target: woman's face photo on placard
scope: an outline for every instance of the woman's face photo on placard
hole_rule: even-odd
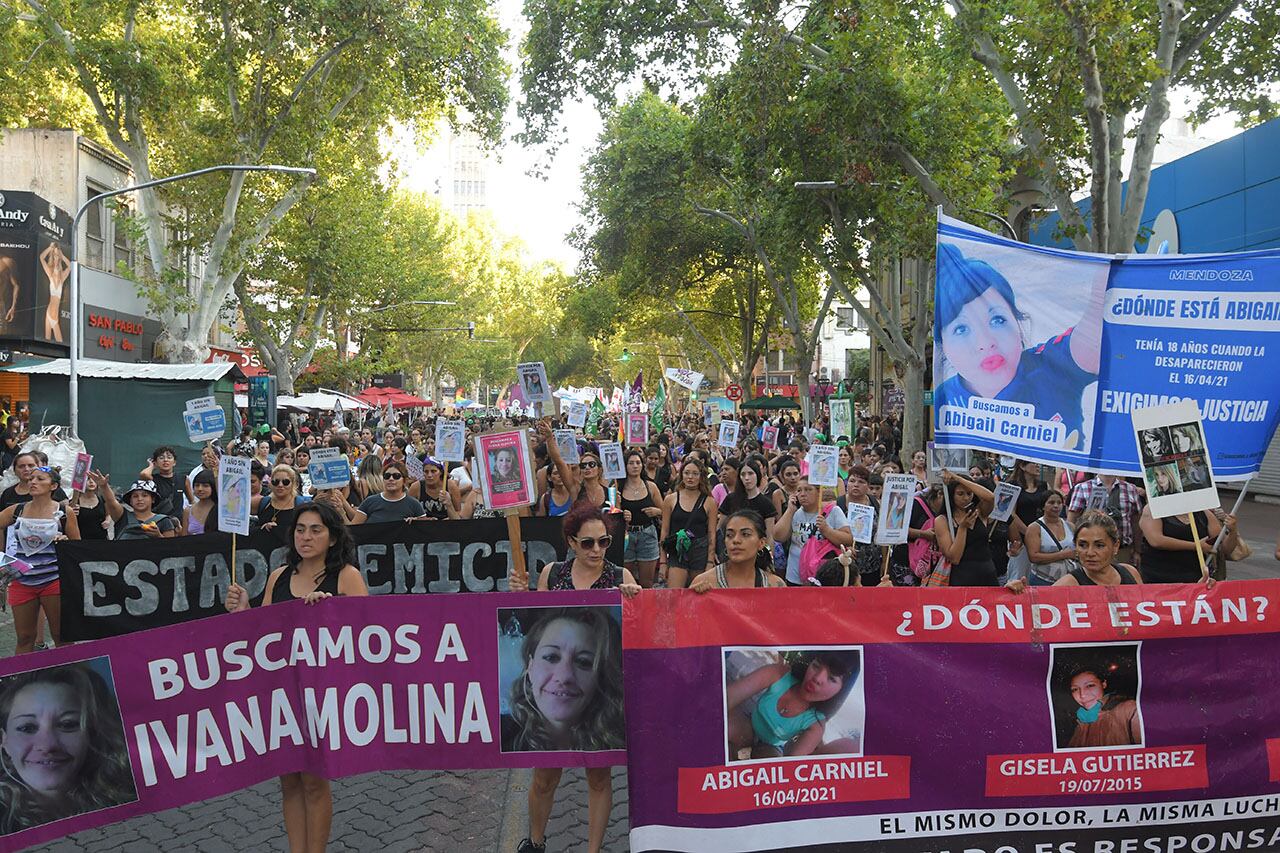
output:
[[[102,657],[88,661],[45,668],[0,678],[0,833],[5,835],[69,817],[136,801],[137,795],[108,658]]]
[[[1173,449],[1168,427],[1157,427],[1145,429],[1140,432],[1140,446],[1144,466],[1151,466],[1173,453]]]
[[[850,756],[862,755],[865,712],[862,672],[864,655],[860,646],[834,647],[813,648],[769,647],[726,648],[723,653],[725,696],[726,762],[841,755]]]
[[[1174,453],[1194,453],[1203,449],[1203,441],[1198,423],[1189,423],[1170,427],[1169,431]]]
[[[1149,497],[1160,497],[1170,495],[1179,494],[1183,491],[1177,463],[1166,463],[1147,468],[1145,472],[1145,480]]]
[[[498,610],[499,668],[503,752],[558,751],[596,751],[622,749],[626,747],[623,702],[620,608],[615,606],[587,606],[579,607],[506,609]]]
[[[1130,748],[1146,745],[1139,703],[1141,682],[1140,661],[1140,643],[1117,643],[1113,644],[1062,645],[1052,646],[1048,684],[1048,696],[1054,723],[1054,751],[1107,748]]]

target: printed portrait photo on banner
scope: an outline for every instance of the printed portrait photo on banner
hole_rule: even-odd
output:
[[[502,752],[595,751],[622,749],[626,747],[622,670],[621,607],[578,606],[497,610],[498,667]]]
[[[1060,644],[1051,646],[1047,683],[1048,699],[1054,727],[1053,742],[1055,752],[1088,749],[1128,749],[1145,746],[1145,735],[1140,706],[1141,681],[1140,642],[1095,644]]]
[[[101,657],[34,670],[0,678],[0,732],[0,836],[70,817],[134,802],[138,799],[109,658]]]
[[[608,480],[622,480],[626,478],[624,454],[622,445],[617,442],[603,442],[598,445],[601,463],[601,476]]]
[[[935,415],[939,432],[961,432],[999,440],[1001,436],[1016,435],[1048,447],[1085,451],[1089,449],[1101,351],[1104,300],[1109,264],[1068,253],[1026,252],[994,240],[947,236],[938,243],[935,305],[934,396]]]
[[[862,648],[858,646],[791,647],[756,647],[723,648],[723,670],[725,703],[726,763],[812,756],[860,756],[863,750],[865,715]]]

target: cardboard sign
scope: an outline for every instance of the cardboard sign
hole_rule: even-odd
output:
[[[91,471],[93,455],[85,453],[77,453],[71,481],[71,486],[74,491],[84,492],[88,479],[88,472]]]
[[[544,362],[531,362],[517,364],[517,375],[526,402],[530,405],[542,404],[549,405],[553,402],[552,390],[548,382]]]
[[[445,462],[465,462],[465,447],[466,425],[461,419],[451,419],[439,418],[436,423],[436,447],[435,458]]]
[[[218,471],[218,529],[225,533],[234,533],[247,536],[249,532],[249,519],[252,499],[250,473],[252,462],[249,458],[228,455],[220,457]]]
[[[648,415],[643,413],[628,413],[626,417],[625,432],[627,445],[647,446],[649,438],[649,424]]]
[[[852,400],[831,400],[830,405],[830,437],[834,441],[842,437],[847,440],[853,438],[855,433],[853,419]]]
[[[534,503],[537,496],[527,429],[521,429],[488,433],[474,437],[476,465],[484,506],[497,511],[511,510]]]
[[[421,481],[424,477],[424,465],[421,459],[415,454],[407,454],[405,462],[407,471],[410,479],[416,481]]]
[[[1195,400],[1183,400],[1178,403],[1132,410],[1132,418],[1147,495],[1153,516],[1157,518],[1212,509],[1220,506],[1199,409]]]
[[[761,438],[763,448],[767,450],[776,450],[778,445],[779,428],[770,424],[766,424],[762,427]]]
[[[890,474],[885,476],[881,497],[879,522],[876,533],[876,544],[885,545],[904,545],[908,540],[910,509],[917,485],[916,477],[911,474]]]
[[[731,420],[725,420],[720,423],[717,445],[731,449],[737,447],[741,426],[739,422]]]
[[[581,429],[585,427],[589,408],[586,403],[579,401],[573,401],[570,405],[568,415],[568,425],[574,428]]]
[[[838,472],[838,449],[831,445],[813,445],[808,453],[809,470],[808,479],[811,484],[827,487],[834,487],[840,484]]]
[[[336,448],[326,447],[317,447],[312,450],[308,470],[314,488],[319,489],[342,488],[349,484],[351,477],[350,461]]]
[[[620,480],[626,478],[624,452],[621,444],[617,442],[603,442],[599,444],[599,449],[602,467],[602,478]]]
[[[997,485],[994,495],[994,507],[990,515],[991,519],[1003,522],[1009,522],[1016,507],[1016,501],[1022,490],[1020,486],[1008,481],[1003,481]]]
[[[190,442],[201,443],[221,437],[226,430],[226,415],[213,396],[188,400],[183,416],[184,423]]]
[[[875,507],[871,505],[850,503],[846,514],[855,543],[871,543],[875,524]]]
[[[933,442],[928,442],[927,446],[928,464],[928,483],[942,483],[942,473],[948,470],[958,473],[967,474],[970,466],[971,451],[966,449],[942,447],[938,446]]]
[[[580,464],[580,454],[576,434],[573,430],[553,430],[553,436],[560,453],[561,457],[566,464]]]

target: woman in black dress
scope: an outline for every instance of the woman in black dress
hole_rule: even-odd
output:
[[[949,491],[954,535],[948,524],[935,525],[938,546],[943,555],[952,565],[949,585],[955,587],[977,586],[998,586],[997,570],[991,557],[989,539],[991,534],[989,516],[994,504],[993,493],[980,484],[947,471],[943,475],[944,484]]]

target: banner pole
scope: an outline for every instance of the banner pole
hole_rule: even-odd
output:
[[[952,509],[950,499],[949,490],[944,482],[942,487],[944,498],[948,529],[951,536],[954,540],[955,534],[955,529],[952,518]]]
[[[1207,582],[1210,576],[1202,544],[1194,516],[1196,514],[1192,512],[1188,514],[1191,530],[1195,544],[1198,561],[1202,572],[1201,582]]]
[[[230,566],[231,578],[232,585],[236,584],[236,557],[237,535],[234,531],[232,534],[231,559]]]
[[[1229,515],[1237,515],[1247,492],[1251,480],[1245,480]],[[1224,538],[1227,532],[1226,524],[1222,525],[1219,533],[1214,543],[1213,554],[1210,558],[1211,562],[1216,562],[1218,558],[1219,549]]]
[[[527,586],[528,578],[527,567],[522,547],[519,515],[517,511],[509,510],[506,514],[506,521],[511,550],[513,576],[523,577]]]

